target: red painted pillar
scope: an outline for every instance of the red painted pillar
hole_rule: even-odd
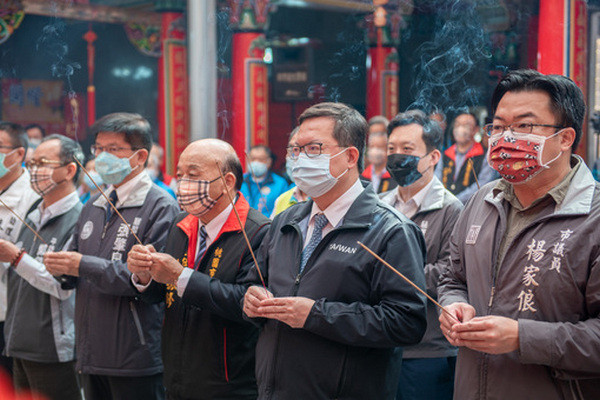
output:
[[[233,34],[232,55],[232,144],[244,166],[245,164],[245,155],[249,148],[258,144],[268,144],[268,117],[269,99],[268,74],[267,67],[263,60],[264,50],[260,45],[264,39],[264,34],[257,32],[237,32]]]
[[[411,14],[412,10],[393,8],[395,6],[386,5],[387,1],[383,1],[376,9],[374,13],[366,17],[367,36],[369,47],[367,58],[367,85],[366,114],[368,119],[379,114],[391,119],[398,113],[399,67],[398,54],[396,48],[399,44],[401,28],[404,24],[403,16]]]
[[[87,112],[88,126],[90,126],[96,121],[96,101],[94,81],[95,61],[95,48],[93,43],[98,37],[92,29],[91,22],[88,30],[83,37],[87,44],[88,68],[88,76],[87,99]]]
[[[163,147],[165,156],[163,171],[174,176],[179,156],[189,142],[189,107],[187,61],[187,50],[185,42],[186,33],[184,29],[185,23],[183,13],[179,12],[168,11],[162,13],[161,39],[162,51],[158,66],[159,82],[158,89],[159,93],[158,106],[159,144]]]
[[[544,74],[559,74],[571,78],[581,89],[586,96],[587,86],[587,3],[583,0],[540,0],[540,10],[538,26],[538,34],[537,69]],[[587,144],[585,131],[576,153],[585,157]]]

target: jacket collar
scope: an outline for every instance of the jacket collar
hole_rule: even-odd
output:
[[[446,189],[436,176],[434,176],[432,185],[424,198],[422,203],[418,211],[419,212],[431,211],[435,210],[442,209],[444,205],[444,200],[446,193]]]
[[[465,160],[474,157],[484,155],[485,151],[483,147],[479,142],[475,142],[471,149],[467,152],[465,156]],[[448,157],[454,161],[456,160],[456,144],[454,144],[443,153]]]
[[[30,174],[24,167],[21,175],[2,193],[1,198],[9,207],[14,208],[18,207],[19,203],[21,203],[24,195],[28,197],[33,196],[35,200],[39,199],[39,195],[31,189],[30,180]]]
[[[124,201],[119,208],[140,207],[144,204],[148,193],[152,187],[153,183],[150,177],[144,172],[142,172],[140,180],[136,184],[131,190],[131,192]],[[106,209],[107,205],[107,201],[101,194],[93,203],[94,206]]]
[[[250,172],[247,172],[244,176],[244,180],[249,186],[258,184],[258,186],[262,187],[266,185],[270,184],[274,182],[272,170],[268,170],[266,174],[266,175],[265,179],[259,182],[253,180],[253,178]]]
[[[357,197],[348,210],[339,229],[358,228],[366,228],[372,225],[374,216],[374,210],[379,200],[379,198],[373,189],[371,184],[366,185],[361,181],[365,190]],[[304,202],[299,203],[291,209],[292,213],[287,223],[282,226],[281,231],[298,225],[302,220],[310,215],[314,201],[310,199]]]
[[[578,169],[572,179],[565,197],[562,203],[556,206],[553,215],[589,214],[592,206],[596,184],[591,172],[586,166],[583,160],[579,155],[572,155],[572,161],[575,162]],[[496,183],[495,181],[487,184],[493,188],[485,197],[485,201],[495,204],[500,204],[504,199],[504,192],[499,190],[492,190]]]

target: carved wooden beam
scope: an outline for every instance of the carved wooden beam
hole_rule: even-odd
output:
[[[23,0],[24,9],[26,14],[38,15],[52,17],[84,21],[88,21],[119,24],[133,22],[161,26],[161,15],[155,12],[143,11],[132,9],[98,5],[72,4],[68,5],[58,2],[43,0]]]

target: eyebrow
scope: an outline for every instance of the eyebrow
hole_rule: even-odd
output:
[[[527,112],[516,116],[514,119],[519,119],[531,117],[537,117],[537,115],[531,112]],[[505,119],[499,116],[494,116],[494,120],[498,120],[505,121]]]

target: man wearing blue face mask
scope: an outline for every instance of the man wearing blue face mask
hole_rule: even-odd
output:
[[[268,292],[260,286],[251,286],[245,294],[243,308],[246,315],[262,327],[256,351],[256,375],[260,399],[393,399],[396,393],[400,359],[394,356],[394,347],[419,343],[426,328],[426,298],[358,246],[359,240],[384,258],[420,287],[426,286],[423,271],[425,248],[423,237],[417,226],[392,208],[381,202],[371,187],[364,188],[359,179],[367,130],[367,121],[355,110],[340,103],[322,103],[309,108],[299,117],[299,129],[288,149],[294,182],[312,199],[292,206],[276,216],[257,254],[258,263],[265,272]]]
[[[30,186],[30,176],[27,170],[21,166],[28,148],[28,143],[23,129],[20,125],[7,122],[0,122],[0,198],[7,206],[0,204],[0,238],[15,243],[23,223],[14,215],[12,211],[24,218],[32,206],[39,198]],[[7,279],[5,271],[0,276],[0,347],[4,349],[4,337],[3,330],[6,313],[7,302],[6,283]],[[10,372],[12,368],[12,359],[0,355],[0,367]]]
[[[398,188],[381,195],[383,201],[394,207],[421,227],[427,247],[427,257],[424,271],[426,279],[428,294],[435,298],[440,274],[447,265],[450,252],[450,235],[462,209],[462,203],[449,191],[445,189],[442,183],[434,174],[434,169],[441,157],[439,149],[442,145],[443,135],[440,125],[420,111],[412,110],[398,115],[389,123],[388,154],[387,169],[398,184]],[[397,396],[397,400],[451,400],[453,395],[454,367],[458,350],[447,342],[439,327],[436,306],[429,301],[427,313],[428,321],[426,334],[420,344],[403,348],[403,359]]]
[[[44,263],[49,272],[55,275],[69,275],[75,277],[77,286],[75,322],[76,330],[77,365],[86,399],[164,399],[160,350],[160,330],[163,317],[163,307],[139,301],[137,292],[130,282],[130,274],[125,263],[128,252],[136,242],[126,225],[107,203],[103,196],[97,195],[87,202],[77,223],[69,251],[46,253]],[[94,138],[95,167],[104,182],[110,186],[104,191],[142,243],[161,249],[165,243],[168,229],[179,210],[175,200],[163,190],[154,185],[144,168],[151,145],[151,128],[148,122],[138,114],[117,113],[107,115],[95,122],[91,129]]]
[[[271,171],[271,167],[274,159],[274,155],[268,147],[264,145],[253,146],[248,155],[248,159],[249,165],[243,181],[241,191],[249,203],[251,207],[259,211],[264,215],[268,217],[273,212],[275,201],[282,193],[289,189],[289,185],[285,179]]]

